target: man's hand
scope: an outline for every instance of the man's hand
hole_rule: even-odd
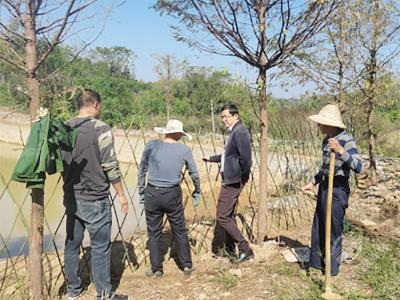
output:
[[[128,202],[124,194],[120,195],[118,195],[118,196],[120,203],[121,207],[121,211],[126,215],[128,212]]]
[[[122,185],[121,181],[119,181],[112,183],[112,184],[118,196],[120,203],[121,207],[121,211],[125,214],[127,214],[128,210],[128,202],[125,196],[124,190]]]
[[[192,196],[193,198],[193,204],[195,208],[197,208],[199,204],[200,198],[200,193],[198,192],[193,192]]]
[[[139,194],[139,205],[143,210],[144,206],[145,200],[145,195],[143,194]]]
[[[314,193],[314,186],[312,182],[310,182],[308,183],[302,187],[301,186],[300,190],[303,194],[307,194]]]
[[[345,151],[345,150],[336,139],[332,138],[331,138],[329,139],[328,140],[328,145],[330,149],[336,153],[339,153],[341,156]]]

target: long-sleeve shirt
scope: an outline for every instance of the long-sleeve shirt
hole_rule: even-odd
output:
[[[341,133],[334,137],[340,144],[344,148],[345,152],[341,155],[336,152],[335,169],[335,177],[340,178],[344,180],[348,180],[350,174],[350,170],[352,170],[359,174],[362,170],[362,161],[357,149],[356,143],[351,135],[345,131],[342,131]],[[314,177],[312,181],[314,185],[320,183],[323,179],[323,178],[328,176],[329,174],[330,150],[328,144],[329,137],[327,136],[323,139],[322,148],[322,165],[318,173]]]
[[[64,200],[68,201],[73,198],[81,200],[99,200],[108,196],[109,192],[110,183],[120,182],[121,174],[114,146],[114,139],[110,126],[101,121],[91,117],[82,118],[76,117],[66,123],[73,128],[77,128],[79,132],[75,147],[72,152],[62,152],[64,167],[63,177],[64,179]]]
[[[153,140],[147,143],[143,152],[139,169],[138,178],[138,182],[139,194],[143,194],[145,190],[146,178],[147,176],[147,182],[158,187],[170,187],[180,183],[182,176],[182,169],[185,165],[192,179],[195,187],[195,192],[200,192],[200,177],[195,163],[193,157],[191,149],[185,145],[180,143],[167,143],[160,140]]]

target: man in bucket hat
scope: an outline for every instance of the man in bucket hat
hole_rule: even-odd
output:
[[[316,115],[309,116],[309,119],[317,123],[321,133],[326,135],[323,140],[322,145],[322,165],[318,172],[308,184],[304,185],[301,189],[302,192],[312,191],[315,185],[319,184],[317,203],[312,229],[311,244],[310,267],[324,271],[325,269],[324,259],[325,253],[325,225],[327,204],[329,167],[330,153],[333,150],[336,154],[332,203],[331,246],[331,275],[334,276],[338,274],[340,265],[340,261],[342,250],[342,236],[345,211],[348,206],[348,202],[350,190],[349,185],[349,181],[350,169],[358,173],[362,171],[362,162],[355,142],[352,136],[344,130],[346,127],[342,120],[340,112],[337,106],[332,104],[328,104]]]
[[[195,187],[193,194],[193,203],[196,208],[198,206],[200,194],[200,180],[198,171],[192,155],[191,149],[178,141],[185,135],[190,141],[191,136],[183,130],[183,123],[177,120],[169,120],[166,127],[155,127],[154,130],[158,133],[166,136],[161,140],[153,140],[147,143],[143,152],[139,169],[138,180],[140,205],[144,207],[145,211],[148,235],[148,245],[150,253],[150,257],[151,267],[146,274],[149,278],[153,276],[158,277],[163,276],[163,259],[160,246],[160,238],[162,230],[163,216],[166,214],[172,230],[177,249],[177,255],[178,263],[185,275],[190,275],[194,269],[192,262],[190,249],[184,215],[184,211],[182,203],[182,191],[180,186],[180,182],[182,177],[182,169],[185,165]],[[146,178],[147,176],[147,185],[145,186]]]

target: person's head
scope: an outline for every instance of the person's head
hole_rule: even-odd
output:
[[[337,105],[332,104],[328,104],[321,109],[318,114],[309,116],[308,118],[313,121],[317,123],[320,130],[322,134],[325,134],[331,137],[335,136],[339,132],[346,128],[342,120],[341,114]]]
[[[101,112],[101,99],[100,95],[96,91],[89,89],[85,89],[78,95],[77,100],[77,104],[79,111],[97,118],[100,116]]]
[[[192,138],[192,136],[184,131],[183,128],[183,124],[181,121],[172,119],[167,122],[166,127],[156,127],[154,128],[155,132],[160,133],[158,134],[163,134],[168,138],[174,139],[174,140],[178,141],[184,134],[190,141]]]
[[[176,132],[174,133],[169,133],[165,134],[165,137],[168,138],[172,139],[176,141],[179,141],[182,137],[184,134],[180,132]]]
[[[230,104],[225,104],[220,110],[220,114],[222,123],[223,123],[226,128],[230,128],[233,125],[240,120],[239,111],[236,105],[228,103]]]

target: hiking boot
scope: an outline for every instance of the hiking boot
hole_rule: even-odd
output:
[[[187,276],[191,275],[191,274],[195,269],[193,266],[191,267],[184,267],[183,270],[184,275],[188,275]]]
[[[163,272],[162,270],[158,270],[154,272],[153,272],[151,268],[147,270],[145,274],[146,276],[151,277],[158,277],[158,278],[163,276]]]

